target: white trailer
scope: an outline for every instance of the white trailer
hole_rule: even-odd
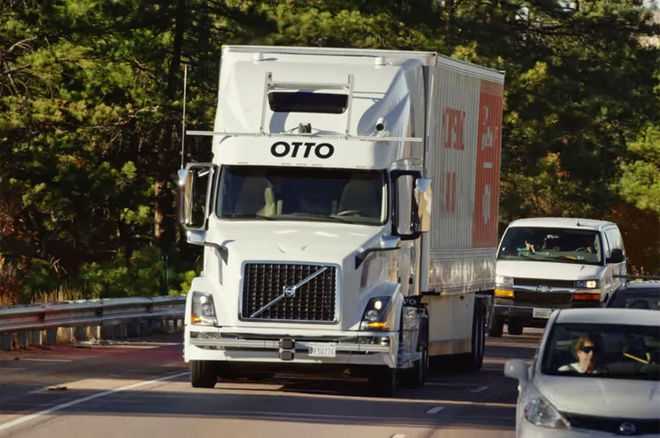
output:
[[[432,356],[451,355],[465,367],[478,370],[482,364],[487,316],[495,280],[503,86],[503,73],[426,52],[286,47],[226,46],[223,50],[214,132],[191,131],[187,134],[212,136],[213,160],[209,163],[191,163],[179,171],[181,218],[189,243],[205,246],[203,272],[194,279],[186,303],[184,359],[192,364],[192,386],[211,387],[223,376],[257,371],[336,370],[367,377],[374,390],[390,396],[401,382],[423,385]]]

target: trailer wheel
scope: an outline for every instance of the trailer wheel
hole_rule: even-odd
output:
[[[213,388],[217,381],[217,371],[214,363],[210,361],[192,361],[191,366],[192,370],[191,377],[191,385],[195,388]]]
[[[370,374],[368,380],[370,392],[375,395],[385,397],[394,397],[398,388],[398,374],[396,368],[380,367]]]

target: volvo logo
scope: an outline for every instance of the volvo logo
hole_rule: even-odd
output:
[[[629,422],[625,422],[621,424],[620,424],[618,429],[620,434],[625,435],[633,435],[637,433],[637,426],[634,424]]]
[[[287,156],[294,158],[298,157],[309,158],[312,153],[319,159],[327,159],[333,155],[335,149],[333,145],[328,143],[300,142],[290,142],[279,141],[271,145],[270,153],[274,156],[280,158]]]
[[[283,287],[283,293],[285,297],[290,298],[295,296],[296,292],[296,286],[287,286]]]
[[[536,287],[536,291],[542,293],[552,292],[552,288],[549,286],[543,285],[539,285]]]

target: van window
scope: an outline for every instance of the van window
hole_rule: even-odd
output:
[[[619,249],[623,250],[623,244],[620,232],[615,228],[610,228],[605,231],[606,236],[608,241],[610,245],[610,249]]]
[[[602,265],[603,256],[602,243],[598,232],[590,230],[535,227],[510,227],[503,237],[497,259],[506,260],[543,261],[548,262]]]

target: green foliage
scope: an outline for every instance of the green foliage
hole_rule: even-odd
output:
[[[123,253],[118,253],[112,258],[101,263],[97,262],[86,263],[82,265],[79,277],[81,281],[80,288],[86,296],[95,298],[116,297],[170,295],[179,295],[186,292],[194,275],[194,271],[178,272],[170,265],[157,248],[148,246],[134,252],[128,257]]]
[[[620,179],[615,185],[622,197],[642,210],[650,210],[660,216],[660,126],[648,126],[640,135],[638,140],[629,144],[628,149],[635,159],[630,162],[621,164],[622,175]]]
[[[638,0],[597,0],[586,2],[541,1],[319,0],[225,0],[213,2],[186,0],[141,2],[134,0],[62,0],[46,1],[7,1],[0,10],[0,263],[0,296],[15,301],[57,284],[77,285],[93,296],[150,294],[187,288],[194,270],[195,250],[178,246],[174,220],[173,175],[179,163],[182,63],[189,63],[188,126],[208,128],[214,116],[218,65],[222,44],[268,44],[430,50],[506,71],[502,174],[502,221],[524,216],[546,214],[609,217],[624,201],[659,217],[658,106],[660,88],[659,47],[648,43],[660,30]],[[188,141],[189,159],[203,157],[204,146]],[[169,257],[167,277],[163,267],[165,257]],[[651,254],[639,244],[639,253]],[[627,247],[634,259],[635,247]]]

